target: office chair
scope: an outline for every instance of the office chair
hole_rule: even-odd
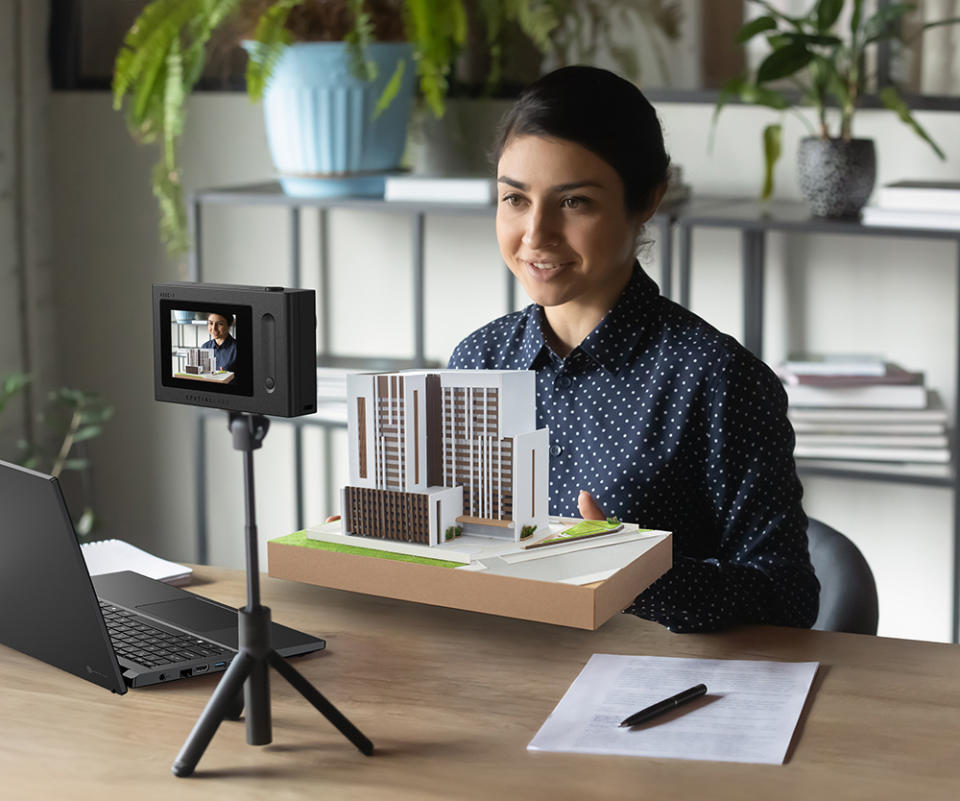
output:
[[[878,622],[878,599],[875,581],[871,569],[857,546],[841,533],[818,520],[809,517],[807,532],[811,561],[821,585],[820,611],[813,628],[819,630],[876,635]]]

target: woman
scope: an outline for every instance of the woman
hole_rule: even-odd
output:
[[[537,426],[549,426],[551,442],[550,494],[552,514],[600,518],[606,515],[674,532],[674,568],[635,599],[628,611],[662,623],[675,631],[706,631],[743,622],[810,627],[818,612],[819,586],[809,561],[800,486],[792,457],[793,433],[786,416],[786,394],[771,371],[733,339],[662,296],[634,258],[644,227],[664,195],[668,161],[656,112],[635,86],[605,70],[570,66],[547,75],[529,88],[504,119],[496,151],[499,196],[496,229],[503,259],[535,303],[479,329],[459,344],[449,362],[452,368],[535,369],[537,376]]]

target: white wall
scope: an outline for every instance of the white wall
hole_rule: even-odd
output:
[[[105,93],[61,93],[52,96],[50,132],[58,274],[57,295],[66,382],[104,391],[118,407],[118,417],[96,447],[98,503],[107,521],[105,535],[126,537],[170,558],[193,558],[193,410],[152,401],[150,282],[182,277],[163,255],[155,235],[155,211],[148,183],[152,152],[132,144]],[[767,357],[773,361],[796,347],[881,351],[912,368],[924,370],[952,407],[956,351],[956,252],[952,246],[904,240],[774,235],[768,247]],[[881,633],[932,639],[949,638],[952,521],[950,493],[945,490],[819,479],[807,482],[807,511],[845,531],[863,548],[881,583]],[[357,354],[408,354],[413,345],[410,294],[410,225],[402,215],[336,210],[330,213],[334,350]],[[428,356],[443,362],[462,336],[504,311],[504,280],[491,217],[429,217],[426,242]],[[712,154],[705,149],[712,108],[678,104],[660,107],[670,152],[698,193],[755,194],[761,180],[759,129],[772,118],[764,110],[730,107],[723,114]],[[270,178],[271,170],[259,108],[239,94],[193,96],[184,148],[187,180],[192,186],[223,185]],[[288,252],[286,216],[278,209],[206,207],[205,234],[206,280],[266,284],[286,284]],[[917,115],[950,155],[946,166],[889,113],[862,113],[857,133],[878,138],[881,182],[905,176],[960,176],[960,146],[956,114]],[[733,232],[698,231],[694,241],[693,309],[725,331],[740,334],[739,239]],[[243,523],[239,456],[231,449],[225,423],[208,424],[206,435],[213,467],[208,478],[213,562],[241,565]],[[276,424],[256,457],[261,540],[288,533],[294,526],[290,428]],[[308,523],[334,510],[323,505],[319,436],[307,440]],[[776,186],[780,197],[797,197],[791,156],[804,129],[790,120]],[[304,214],[304,286],[315,286],[317,235],[314,217]],[[341,483],[347,470],[343,441],[336,444]],[[102,357],[107,351],[133,367],[118,370]]]

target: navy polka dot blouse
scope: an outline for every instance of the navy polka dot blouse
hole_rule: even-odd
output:
[[[729,336],[721,333],[696,315],[660,295],[657,285],[636,264],[632,278],[614,307],[584,341],[563,359],[545,343],[543,309],[535,304],[491,322],[459,343],[449,362],[451,368],[536,370],[537,376],[537,425],[550,427],[550,513],[576,517],[579,490],[588,490],[604,512],[646,527],[674,532],[674,568],[636,598],[627,611],[661,623],[678,632],[708,631],[745,622],[810,627],[818,614],[819,586],[809,560],[801,489],[792,455],[795,437],[786,416],[786,395],[772,371]]]

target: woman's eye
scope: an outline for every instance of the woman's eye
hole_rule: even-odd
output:
[[[501,197],[501,202],[507,205],[511,206],[515,206],[519,205],[522,200],[521,196],[514,194],[508,194]]]
[[[563,199],[562,204],[563,207],[569,209],[579,209],[585,206],[588,202],[587,198],[579,197],[569,197]]]

